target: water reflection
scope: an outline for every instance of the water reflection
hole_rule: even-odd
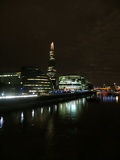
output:
[[[118,103],[119,101],[119,96],[97,96],[104,102],[114,102]]]
[[[86,105],[86,100],[85,98],[81,98],[73,101],[61,103],[57,105],[56,104],[54,105],[41,107],[37,107],[33,109],[24,110],[20,111],[16,111],[8,113],[3,113],[3,114],[0,119],[0,128],[8,128],[8,126],[12,128],[19,127],[29,127],[36,126],[41,128],[44,127],[45,124],[48,123],[48,130],[49,132],[52,130],[53,126],[51,117],[56,115],[56,114],[61,116],[62,118],[66,118],[67,116],[77,118],[78,115],[82,112],[82,108]]]
[[[18,127],[26,128],[27,127],[35,127],[42,128],[46,127],[46,125],[48,126],[48,130],[50,133],[54,125],[53,124],[52,125],[53,121],[50,117],[54,118],[55,116],[59,116],[59,118],[64,119],[69,118],[73,119],[77,119],[80,115],[85,107],[87,108],[89,104],[90,103],[86,101],[86,98],[81,98],[79,99],[67,102],[65,102],[53,105],[40,107],[39,106],[32,109],[24,110],[20,111],[16,111],[8,113],[4,113],[1,115],[0,116],[0,129],[2,128],[6,130],[11,128],[11,131],[13,128],[17,130]],[[104,102],[114,102],[118,103],[119,101],[119,97],[117,96],[103,96],[99,98]]]
[[[112,149],[116,150],[118,145],[118,153],[119,151],[119,137],[120,133],[119,131],[120,121],[120,117],[119,97],[101,97],[100,104],[93,101],[87,101],[86,98],[82,98],[75,100],[47,106],[36,106],[32,108],[13,112],[3,113],[0,116],[0,135],[2,147],[1,151],[1,155],[10,159],[17,159],[23,160],[30,159],[64,159],[76,159],[76,160],[80,159],[81,154],[86,155],[85,159],[89,159],[89,155],[92,157],[96,156],[95,159],[96,159],[101,155],[101,151],[110,154]],[[111,142],[111,148],[109,147]],[[100,159],[104,159],[101,156]],[[94,154],[96,150],[96,155]]]
[[[66,116],[70,116],[72,118],[77,118],[77,114],[78,116],[81,112],[84,105],[85,107],[86,103],[86,99],[84,98],[80,99],[78,99],[73,101],[62,103],[59,104],[59,115],[61,115],[64,119]]]
[[[4,127],[3,126],[3,122],[4,123],[3,117],[0,117],[0,128]]]
[[[21,115],[20,121],[22,125],[24,119],[24,115],[22,111],[21,113],[20,117]]]

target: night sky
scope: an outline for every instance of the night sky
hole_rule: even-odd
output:
[[[23,66],[35,66],[39,68],[44,71],[47,71],[49,56],[50,45],[53,40],[55,47],[56,68],[59,74],[78,74],[83,76],[95,85],[100,85],[104,83],[110,85],[115,82],[120,84],[120,0],[46,0],[1,0],[0,3],[0,71],[10,71],[19,70]]]

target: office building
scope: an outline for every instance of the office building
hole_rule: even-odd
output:
[[[78,75],[63,75],[59,76],[59,89],[65,90],[69,90],[73,91],[78,90],[85,90],[89,89],[89,83],[85,78]]]

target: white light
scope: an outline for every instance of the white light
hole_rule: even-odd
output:
[[[43,114],[43,108],[41,108],[41,114]]]
[[[32,116],[34,119],[34,110],[32,110]]]
[[[35,97],[39,96],[35,94],[33,95],[27,95],[15,96],[10,95],[12,96],[4,96],[4,94],[1,98],[0,96],[0,99],[7,99],[18,98],[22,98],[31,97]]]
[[[3,122],[4,123],[3,117],[1,117],[0,120],[0,128],[4,127],[3,126]]]
[[[21,123],[22,123],[24,119],[24,115],[22,111],[21,113]]]
[[[76,111],[76,107],[75,104],[71,104],[71,111],[74,112]]]

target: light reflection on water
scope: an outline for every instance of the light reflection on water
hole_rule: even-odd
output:
[[[119,101],[119,96],[97,96],[104,102],[114,102],[118,103]]]
[[[30,126],[37,125],[38,127],[44,125],[45,121],[47,121],[51,117],[49,116],[53,116],[57,113],[60,117],[64,119],[64,118],[69,117],[77,118],[78,115],[82,112],[82,108],[86,105],[86,99],[84,98],[82,98],[80,99],[68,102],[61,103],[49,106],[39,107],[38,108],[36,107],[32,109],[25,110],[19,111],[15,111],[4,114],[6,113],[3,113],[2,117],[1,115],[0,124],[0,128],[3,128],[8,126],[6,125],[13,127],[15,125],[23,127],[25,123],[25,126]],[[48,124],[51,124],[50,119]],[[51,126],[53,125],[49,125]],[[51,128],[53,127],[49,127]]]
[[[3,126],[3,122],[4,123],[3,117],[0,117],[0,128],[4,127]]]
[[[95,155],[95,150],[100,156],[102,151],[106,149],[109,151],[109,144],[107,146],[106,137],[109,141],[109,136],[111,134],[109,143],[111,142],[113,143],[116,141],[117,135],[113,132],[117,129],[117,134],[120,134],[117,125],[119,126],[120,117],[119,112],[120,112],[119,105],[119,97],[106,96],[104,97],[100,97],[100,103],[92,102],[87,102],[86,98],[82,98],[75,100],[47,106],[35,106],[34,108],[11,112],[5,113],[0,114],[0,136],[3,147],[2,155],[10,157],[15,159],[29,159],[29,155],[34,159],[36,154],[39,158],[48,159],[61,159],[63,155],[70,158],[78,160],[77,155],[82,156],[80,155],[84,154],[88,157],[91,153],[91,156]],[[106,147],[103,148],[105,142]],[[113,141],[112,140],[113,137],[115,137]],[[107,110],[110,109],[110,112]],[[15,148],[19,148],[18,150]],[[13,153],[13,149],[15,152]],[[107,107],[110,106],[111,108]],[[99,143],[99,145],[96,144]]]
[[[82,108],[86,105],[86,100],[87,99],[83,98],[81,99],[80,99],[68,102],[62,103],[61,102],[58,106],[59,110],[59,115],[64,118],[66,117],[77,118],[78,115],[82,112]]]
[[[37,107],[36,107],[32,109],[25,110],[19,111],[15,111],[7,113],[3,113],[0,118],[0,128],[3,128],[8,126],[11,127],[18,125],[19,127],[23,127],[25,124],[25,127],[30,126],[36,125],[36,126],[40,127],[46,123],[44,122],[49,120],[47,119],[50,119],[50,116],[55,116],[56,114],[59,118],[64,119],[69,118],[74,119],[78,120],[77,119],[80,115],[81,114],[83,109],[88,107],[89,103],[86,100],[86,98],[81,98],[79,99],[67,102],[65,102],[49,106]],[[117,103],[119,102],[119,97],[117,96],[104,96],[102,97],[98,97],[100,98],[102,102],[106,102]]]

